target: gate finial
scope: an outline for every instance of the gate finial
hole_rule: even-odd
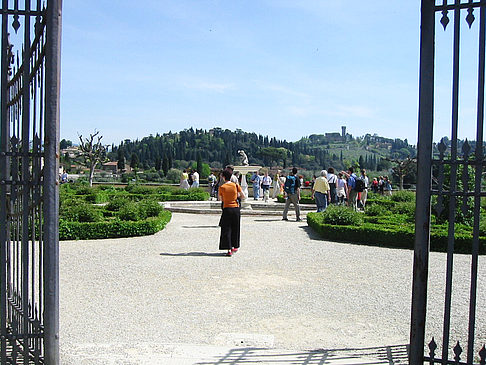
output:
[[[480,365],[486,365],[486,348],[484,344],[483,346],[479,352],[480,358]]]
[[[475,17],[473,13],[474,9],[471,7],[467,10],[468,14],[466,18],[466,23],[467,21],[469,27],[470,29],[475,19]]]

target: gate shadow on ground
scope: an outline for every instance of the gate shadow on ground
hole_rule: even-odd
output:
[[[189,256],[196,257],[226,257],[225,252],[219,252],[221,253],[213,252],[185,252],[181,253],[160,253],[161,256],[176,257],[185,257]]]
[[[330,364],[347,364],[362,365],[385,364],[404,364],[408,363],[408,345],[393,345],[395,346],[375,347],[356,349],[340,349],[320,350],[280,354],[276,353],[269,353],[273,350],[257,348],[236,348],[232,349],[225,355],[220,358],[213,361],[196,363],[200,365],[237,364],[250,364],[254,363],[275,364],[311,365]]]
[[[195,225],[193,226],[183,225],[182,228],[196,228],[194,229],[203,228],[220,228],[219,226],[215,225]]]

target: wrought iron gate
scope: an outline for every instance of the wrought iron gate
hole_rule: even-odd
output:
[[[475,342],[476,313],[478,282],[478,255],[480,247],[479,226],[481,197],[486,196],[486,191],[483,191],[483,173],[485,169],[483,128],[484,120],[485,43],[486,0],[422,0],[420,62],[418,165],[416,208],[416,232],[414,260],[410,355],[410,364],[422,364],[426,361],[431,364],[472,364],[476,362],[486,364],[486,348]],[[431,205],[439,214],[446,212],[448,220],[448,240],[446,268],[443,331],[441,344],[437,344],[433,338],[429,345],[428,354],[424,357],[428,269],[429,261]],[[472,214],[473,228],[473,238],[471,248],[471,278],[469,300],[469,317],[467,339],[467,344],[461,344],[467,348],[465,355],[459,342],[454,341],[455,347],[450,349],[452,281],[457,216],[461,214]],[[452,82],[452,125],[450,142],[441,141],[436,147],[433,143],[434,117],[435,28],[440,26],[446,31],[451,31],[453,39]],[[460,99],[459,94],[459,85],[461,38],[460,32],[465,21],[469,34],[474,31],[479,32],[477,80],[477,106],[475,142],[463,142],[458,140]],[[441,346],[441,354],[436,354],[436,349]]]
[[[19,0],[2,0],[1,84],[0,179],[0,364],[7,364],[59,364],[58,330],[59,324],[58,206],[59,108],[61,10],[61,0]]]

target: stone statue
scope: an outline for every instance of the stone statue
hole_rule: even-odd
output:
[[[247,166],[249,165],[248,158],[244,150],[238,150],[238,154],[240,155],[241,161],[241,165],[243,166]]]

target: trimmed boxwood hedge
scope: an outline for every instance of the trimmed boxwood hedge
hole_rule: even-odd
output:
[[[301,204],[315,204],[315,200],[310,197],[312,196],[306,195],[301,195],[301,198],[299,202]],[[286,201],[286,200],[283,195],[278,195],[277,197],[277,201],[281,203],[285,203]]]
[[[145,199],[150,196],[151,199],[162,201],[204,201],[209,199],[209,193],[201,188],[194,188],[187,190],[171,186],[146,186],[133,184],[125,187],[102,186],[90,187],[85,184],[73,183],[75,184],[65,184],[61,185],[60,194],[61,200],[66,199],[75,199],[82,200],[88,203],[97,204],[110,202],[112,200],[119,197],[125,197],[133,201],[139,201]]]
[[[137,221],[122,221],[117,219],[103,222],[74,222],[61,219],[59,225],[59,232],[60,240],[82,240],[93,239],[114,238],[150,235],[154,234],[164,228],[171,218],[171,212],[164,210],[156,217],[150,217],[146,219]]]
[[[413,249],[415,236],[413,223],[390,225],[378,223],[364,223],[358,226],[350,225],[349,226],[324,224],[323,219],[323,214],[313,212],[307,214],[307,223],[311,227],[324,238],[335,241],[350,242],[357,244],[361,244],[394,248],[400,248]],[[431,231],[431,251],[443,252],[447,251],[448,234],[447,227],[442,225],[433,227]],[[455,253],[471,253],[472,235],[459,227],[455,237]],[[480,254],[486,254],[486,237],[480,236]]]

